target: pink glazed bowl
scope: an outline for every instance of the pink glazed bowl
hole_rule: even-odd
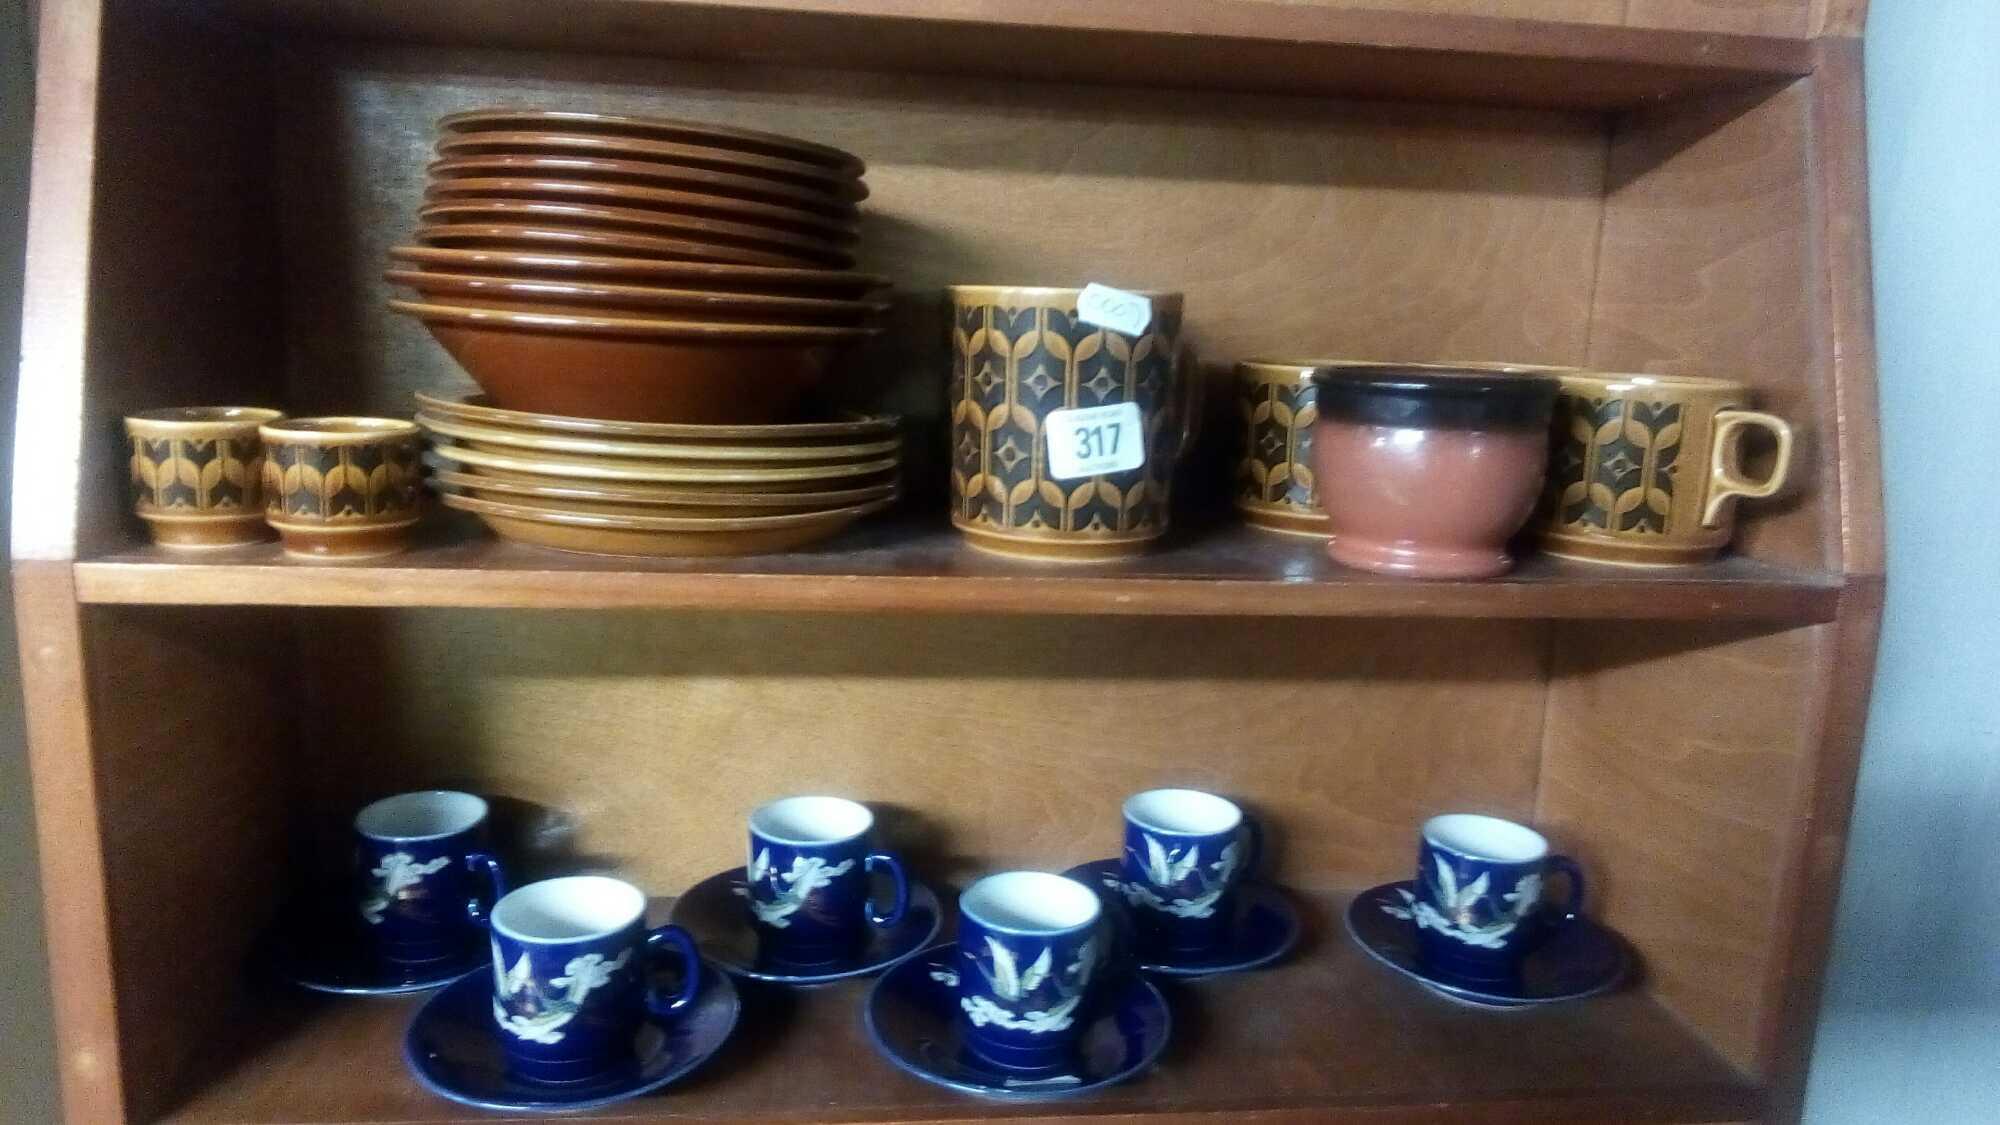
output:
[[[1311,440],[1321,502],[1329,517],[1328,555],[1343,565],[1404,577],[1438,579],[1484,578],[1505,574],[1514,564],[1506,546],[1531,514],[1545,474],[1556,379],[1547,375],[1494,369],[1384,365],[1379,367],[1332,367],[1314,372],[1319,414]]]

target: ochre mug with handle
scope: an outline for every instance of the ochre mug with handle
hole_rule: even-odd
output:
[[[1555,410],[1548,484],[1534,524],[1542,549],[1557,556],[1611,564],[1666,566],[1698,564],[1715,558],[1733,538],[1737,500],[1767,498],[1782,490],[1789,473],[1795,434],[1787,421],[1750,408],[1751,389],[1741,382],[1686,376],[1568,372],[1560,375],[1561,387]],[[1761,480],[1746,476],[1741,466],[1744,437],[1761,429],[1775,444],[1769,470]]]

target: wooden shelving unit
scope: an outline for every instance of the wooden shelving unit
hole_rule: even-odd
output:
[[[997,1108],[928,1089],[873,1058],[859,1029],[859,987],[751,996],[743,1035],[697,1080],[598,1116],[617,1121],[1732,1121],[1797,1117],[1873,662],[1883,568],[1866,251],[1857,0],[472,0],[81,1],[44,5],[13,538],[65,1104],[75,1123],[482,1121],[418,1090],[396,1056],[410,1002],[337,1003],[266,990],[240,969],[300,873],[338,866],[343,823],[367,797],[437,783],[502,797],[507,843],[528,871],[610,865],[667,894],[736,859],[742,812],[773,792],[837,789],[875,803],[887,835],[940,887],[1002,865],[1061,867],[1111,851],[1120,796],[1165,781],[1236,793],[1272,826],[1274,876],[1307,895],[1312,934],[1284,968],[1175,990],[1176,1040],[1158,1070],[1099,1097]],[[860,267],[898,281],[890,328],[852,372],[855,403],[909,417],[909,503],[813,552],[771,558],[650,562],[569,556],[497,542],[464,517],[440,515],[408,554],[360,566],[299,565],[264,547],[186,557],[151,549],[125,511],[119,415],[150,406],[231,401],[314,411],[409,413],[411,391],[464,385],[423,331],[383,308],[385,249],[407,235],[437,115],[496,102],[644,110],[823,138],[870,161]],[[1190,334],[1211,366],[1264,353],[1541,362],[1744,378],[1804,435],[1791,495],[1748,514],[1733,558],[1685,573],[1602,569],[1537,558],[1495,583],[1403,584],[1337,570],[1310,543],[1237,527],[1219,496],[1233,425],[1218,378],[1172,539],[1151,557],[1102,567],[1041,568],[972,552],[945,527],[939,503],[944,284],[1090,280],[1185,290]],[[1346,891],[1404,875],[1424,816],[1469,807],[1535,820],[1592,872],[1596,913],[1631,940],[1645,971],[1625,992],[1549,1011],[1492,1014],[1443,1003],[1370,964],[1339,931]]]

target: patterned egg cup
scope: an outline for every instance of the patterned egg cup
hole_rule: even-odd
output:
[[[350,417],[292,419],[259,428],[265,445],[264,482],[267,521],[280,535],[285,553],[310,560],[335,560],[376,557],[401,551],[422,510],[421,432],[414,422],[397,419]]]
[[[1733,536],[1736,500],[1770,497],[1782,488],[1790,468],[1793,432],[1783,419],[1747,408],[1752,396],[1746,384],[1698,377],[1571,372],[1560,374],[1548,482],[1533,524],[1544,552],[1595,563],[1647,566],[1677,566],[1708,562],[1726,548]],[[1775,445],[1769,469],[1761,481],[1746,477],[1741,467],[1743,438],[1754,430],[1766,431]]]
[[[1193,442],[1199,417],[1199,371],[1181,344],[1182,296],[1176,293],[1149,293],[1153,318],[1142,334],[1133,337],[1079,320],[1079,288],[952,286],[954,363],[946,403],[951,419],[952,521],[971,545],[994,553],[1049,561],[1098,561],[1140,554],[1169,529],[1173,467]],[[1062,481],[1051,476],[1045,425],[1053,411],[1131,403],[1139,405],[1147,457],[1138,469]]]
[[[130,471],[134,509],[158,545],[175,548],[231,547],[268,540],[271,532],[264,520],[264,451],[258,427],[284,417],[280,411],[253,407],[223,406],[168,408],[126,416],[124,426],[131,443]]]

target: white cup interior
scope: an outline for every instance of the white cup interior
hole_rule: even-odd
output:
[[[1422,836],[1432,844],[1469,858],[1505,863],[1530,862],[1544,858],[1549,852],[1548,842],[1541,834],[1523,825],[1500,818],[1475,814],[1446,814],[1431,818],[1423,825]]]
[[[1018,871],[989,875],[975,882],[960,897],[960,912],[990,929],[1023,934],[1060,933],[1096,922],[1101,909],[1097,893],[1074,879],[1042,872]]]
[[[1129,797],[1123,805],[1123,816],[1142,829],[1162,834],[1207,835],[1232,831],[1241,824],[1244,815],[1238,806],[1224,798],[1200,790],[1167,788],[1145,791]]]
[[[495,930],[518,941],[545,943],[583,940],[611,935],[643,918],[647,898],[636,886],[605,876],[569,876],[531,883],[506,895],[492,908],[491,923]]]
[[[486,801],[472,794],[454,791],[432,790],[406,793],[381,799],[366,806],[357,814],[354,823],[357,831],[369,837],[391,840],[416,841],[443,837],[473,828],[486,818],[488,807]]]
[[[852,839],[869,831],[873,823],[872,813],[864,804],[843,798],[828,796],[796,796],[767,803],[754,811],[750,818],[750,828],[759,835],[777,843],[792,845],[812,845],[836,843]]]

